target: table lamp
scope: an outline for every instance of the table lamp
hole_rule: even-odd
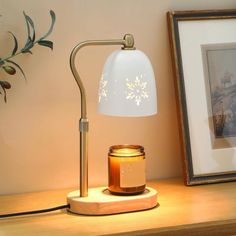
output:
[[[123,39],[105,40],[91,40],[82,42],[76,45],[72,51],[70,57],[70,68],[77,84],[80,90],[81,98],[81,117],[79,122],[80,138],[80,190],[69,193],[67,197],[67,201],[70,206],[69,211],[77,214],[94,215],[101,215],[121,213],[149,209],[157,206],[157,191],[147,186],[142,194],[131,196],[117,196],[110,193],[106,187],[94,188],[88,189],[88,145],[87,143],[88,137],[89,122],[87,117],[86,100],[86,93],[81,79],[77,71],[75,63],[75,58],[79,50],[85,46],[104,45],[122,45],[121,50],[114,51],[108,58],[104,66],[99,88],[98,101],[98,111],[106,115],[136,117],[153,115],[157,113],[157,104],[155,78],[150,61],[144,53],[134,48],[134,37],[130,34],[126,34]]]

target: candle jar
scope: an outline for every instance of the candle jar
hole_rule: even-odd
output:
[[[145,158],[144,147],[137,145],[116,145],[110,147],[108,157],[108,164],[109,180],[108,187],[109,191],[113,194],[122,195],[132,195],[142,193],[145,189],[146,184],[145,171]]]

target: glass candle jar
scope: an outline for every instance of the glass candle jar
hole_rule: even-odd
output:
[[[145,158],[144,147],[137,145],[114,145],[116,146],[111,146],[109,150],[108,161],[109,182],[108,184],[109,188],[108,188],[111,193],[121,195],[132,195],[142,193],[145,189],[146,184],[145,171]]]

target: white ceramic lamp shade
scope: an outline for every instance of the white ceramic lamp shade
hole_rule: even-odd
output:
[[[104,66],[99,88],[99,94],[98,111],[103,114],[115,116],[147,116],[157,114],[157,102],[155,78],[151,64],[147,56],[142,52],[138,50],[116,50],[108,58]]]

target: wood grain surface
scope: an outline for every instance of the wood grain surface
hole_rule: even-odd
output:
[[[125,235],[191,235],[228,235],[236,234],[236,182],[189,187],[184,186],[182,180],[178,179],[169,179],[149,182],[148,185],[158,191],[158,201],[160,206],[151,210],[108,216],[84,216],[71,214],[66,211],[58,211],[50,213],[5,219],[0,219],[0,236],[17,235],[55,235],[59,236],[64,235],[110,235],[112,234]],[[0,214],[41,209],[55,206],[65,204],[67,193],[73,189],[65,189],[61,190],[21,194],[5,196],[0,196]]]

